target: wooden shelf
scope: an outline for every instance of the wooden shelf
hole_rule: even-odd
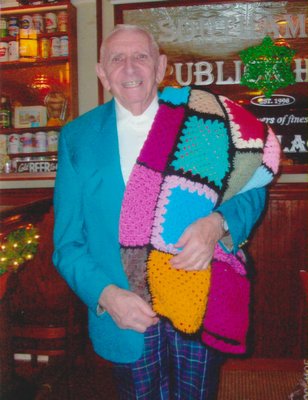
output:
[[[57,152],[54,151],[52,152],[45,151],[47,152],[40,152],[22,153],[8,154],[9,159],[23,157],[21,158],[28,157],[55,157],[57,156]]]
[[[65,63],[70,61],[70,57],[68,56],[57,56],[59,57],[39,58],[33,58],[25,59],[23,58],[17,61],[13,61],[1,62],[0,65],[0,70],[3,69],[13,69],[27,67],[39,67],[43,65],[46,66],[50,65],[57,64]]]
[[[7,42],[14,41],[18,41],[21,39],[38,40],[44,38],[59,37],[68,35],[68,32],[64,31],[63,32],[59,31],[55,31],[57,32],[50,32],[36,33],[36,37],[30,37],[10,36],[6,36],[1,38],[1,41]]]
[[[13,128],[0,129],[0,134],[4,134],[8,135],[12,133],[16,133],[21,134],[30,130],[33,132],[42,131],[60,131],[62,127],[63,126],[42,126],[41,127],[37,127],[17,128]]]
[[[35,180],[54,180],[56,175],[55,171],[50,173],[16,173],[0,174],[0,181],[16,181]]]
[[[10,7],[4,8],[1,10],[1,14],[4,15],[18,15],[26,13],[24,12],[31,13],[43,12],[46,11],[46,12],[53,11],[57,11],[72,7],[71,3],[69,2],[58,2],[54,4],[48,3],[49,4],[31,5],[27,5],[16,7]]]

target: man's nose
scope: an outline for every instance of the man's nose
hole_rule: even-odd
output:
[[[134,57],[127,57],[126,60],[125,66],[127,70],[133,70],[135,68],[136,64]]]

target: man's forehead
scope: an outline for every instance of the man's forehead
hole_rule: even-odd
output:
[[[107,50],[108,55],[119,55],[124,54],[122,55],[129,54],[136,54],[141,52],[150,54],[151,52],[152,51],[148,48],[150,47],[139,46],[133,47],[123,46],[114,46],[116,47],[111,47],[108,49]]]
[[[150,48],[150,42],[149,38],[145,33],[138,31],[119,31],[121,32],[117,32],[112,36],[111,36],[107,42],[107,47],[112,48],[116,46],[116,47],[125,46],[130,42],[130,46],[139,47]]]

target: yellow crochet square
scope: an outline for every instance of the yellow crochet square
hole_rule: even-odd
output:
[[[156,250],[152,250],[149,255],[147,264],[148,272],[148,281],[153,303],[153,309],[160,315],[166,317],[173,323],[174,327],[183,332],[193,334],[201,327],[207,304],[211,273],[211,268],[200,271],[191,271],[177,270],[171,267],[170,260],[174,255],[161,252]]]

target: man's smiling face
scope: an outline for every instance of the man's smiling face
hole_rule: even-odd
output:
[[[139,115],[145,111],[155,97],[157,92],[157,85],[160,83],[164,76],[166,65],[166,57],[163,55],[159,55],[158,51],[152,46],[150,38],[144,32],[136,30],[120,30],[112,35],[107,41],[103,54],[102,63],[97,65],[97,73],[105,89],[109,90],[123,106],[135,115]]]

